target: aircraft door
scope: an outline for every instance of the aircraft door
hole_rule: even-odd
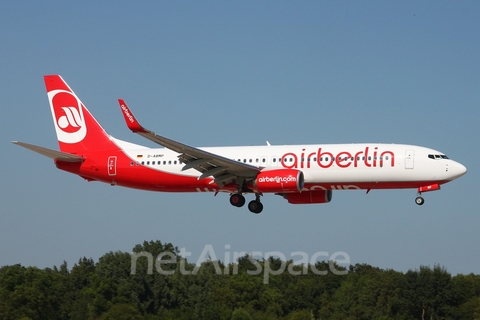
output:
[[[407,150],[405,154],[405,168],[408,169],[413,169],[414,167],[414,155],[415,151],[413,150]]]

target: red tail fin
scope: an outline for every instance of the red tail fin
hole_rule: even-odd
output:
[[[48,75],[44,77],[47,92],[60,149],[61,151],[80,155],[86,152],[92,151],[109,150],[118,148],[113,144],[108,135],[63,79],[58,75]]]

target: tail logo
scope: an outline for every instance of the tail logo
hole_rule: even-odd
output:
[[[62,129],[67,132],[70,132],[72,128],[73,129],[75,130],[72,131],[77,131],[83,126],[83,122],[77,109],[73,106],[68,106],[70,107],[61,107],[65,115],[59,117],[57,121],[57,125]]]
[[[65,143],[78,143],[84,139],[87,131],[83,114],[83,104],[73,92],[62,90],[54,90],[49,92],[48,91],[48,96],[51,108],[58,140]]]

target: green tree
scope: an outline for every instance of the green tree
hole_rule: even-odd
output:
[[[29,318],[33,320],[38,319],[60,319],[58,312],[61,306],[61,296],[64,290],[61,285],[57,280],[58,273],[49,268],[42,270],[35,267],[24,267],[18,264],[11,266],[5,266],[0,269],[0,319],[10,319]]]
[[[421,319],[432,319],[446,317],[450,313],[448,299],[449,301],[448,293],[451,288],[451,275],[443,268],[437,265],[432,269],[426,266],[421,266],[419,270],[412,271],[408,271],[405,275],[407,285],[406,292],[407,297],[412,303],[412,316]]]
[[[102,314],[99,320],[139,320],[143,318],[140,313],[134,306],[126,304],[115,304],[106,312]]]
[[[315,320],[315,318],[312,312],[312,311],[304,309],[302,310],[297,311],[293,311],[285,318],[288,320]]]
[[[248,312],[242,308],[237,308],[233,311],[232,315],[231,320],[252,320],[252,318]]]

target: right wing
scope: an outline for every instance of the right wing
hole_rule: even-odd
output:
[[[50,149],[43,147],[38,146],[17,141],[13,141],[11,142],[15,144],[23,147],[55,160],[58,160],[66,162],[81,162],[85,160],[86,159],[80,156],[68,153]]]
[[[214,182],[221,187],[228,183],[234,182],[241,187],[244,181],[252,181],[263,168],[254,166],[234,160],[190,146],[184,144],[159,135],[141,126],[128,107],[122,99],[118,100],[127,125],[130,130],[158,144],[178,153],[179,153],[178,159],[186,165],[181,170],[194,169],[200,172],[199,180],[210,176],[214,176]]]

